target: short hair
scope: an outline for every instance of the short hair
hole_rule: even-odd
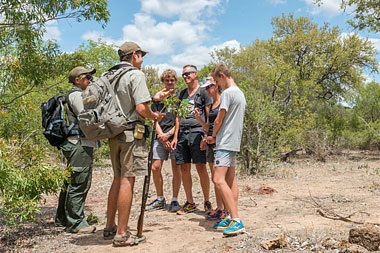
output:
[[[132,57],[133,53],[133,52],[129,54],[126,54],[121,50],[119,48],[118,52],[119,58],[121,62],[131,62]],[[138,50],[139,51],[135,51],[136,54],[142,54],[142,51]]]
[[[190,67],[194,69],[196,73],[197,71],[197,67],[194,65],[193,65],[190,64],[186,65],[182,68],[184,69],[188,67]]]
[[[229,78],[232,77],[231,72],[227,66],[221,63],[221,64],[216,65],[214,69],[213,69],[211,73],[213,76],[220,77],[221,73],[222,73],[227,77]]]
[[[163,81],[167,78],[173,77],[175,80],[176,82],[178,79],[176,72],[172,69],[168,69],[166,70],[161,74],[160,78],[161,82],[165,82]]]

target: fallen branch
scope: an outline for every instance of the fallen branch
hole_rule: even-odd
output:
[[[334,220],[338,220],[351,223],[358,224],[362,224],[379,225],[380,227],[380,223],[376,223],[364,222],[357,221],[350,219],[351,217],[357,213],[364,213],[368,215],[370,214],[361,211],[357,211],[345,217],[338,214],[324,207],[314,199],[309,190],[309,195],[312,201],[312,203],[314,206],[318,208],[316,212],[323,217],[326,218]]]

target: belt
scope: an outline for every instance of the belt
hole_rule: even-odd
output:
[[[128,122],[127,125],[126,130],[134,130],[136,125],[136,124],[140,123],[138,124],[144,125],[144,123],[142,123],[139,121],[134,121],[132,122]]]

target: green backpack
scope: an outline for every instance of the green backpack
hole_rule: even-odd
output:
[[[82,93],[84,109],[77,117],[81,131],[82,131],[88,140],[99,140],[114,137],[127,129],[127,119],[121,110],[119,101],[116,95],[117,86],[122,75],[136,68],[126,64],[120,64],[113,67],[106,72],[99,78],[95,78]]]

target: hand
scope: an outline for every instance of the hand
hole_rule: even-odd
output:
[[[161,142],[163,146],[166,150],[171,150],[171,143],[168,141],[163,141],[165,142]]]
[[[204,137],[200,143],[200,150],[202,151],[206,150],[207,144],[207,139],[205,136],[205,139]]]
[[[161,142],[165,142],[166,141],[170,138],[170,134],[168,133],[161,133],[163,134],[159,134],[157,137]]]
[[[176,149],[177,143],[177,139],[174,138],[171,143],[171,149],[174,150]]]
[[[166,113],[156,112],[154,114],[157,119],[157,122],[159,122],[163,119],[162,118],[166,116]]]
[[[208,144],[212,144],[216,143],[216,138],[211,136],[207,136],[207,142]]]
[[[194,110],[194,115],[197,120],[200,119],[201,119],[201,113],[200,108],[196,107]]]
[[[154,97],[154,101],[160,101],[169,96],[175,93],[175,90],[173,89],[168,89],[164,88],[163,90],[157,92]]]

